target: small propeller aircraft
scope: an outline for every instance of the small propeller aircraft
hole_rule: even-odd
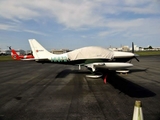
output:
[[[18,55],[16,51],[15,50],[10,47],[12,46],[9,46],[9,48],[11,51],[11,55],[14,60],[34,60],[34,56],[32,55]]]
[[[125,52],[113,51],[100,47],[91,46],[89,47],[85,47],[71,51],[66,53],[60,54],[55,54],[51,53],[48,51],[39,43],[34,39],[29,39],[29,43],[32,50],[35,61],[42,63],[57,63],[64,64],[79,65],[79,70],[80,68],[80,66],[84,66],[91,70],[92,72],[96,73],[98,69],[96,68],[102,67],[106,69],[107,70],[120,70],[128,68],[133,66],[134,65],[128,62],[129,61],[134,58],[135,58],[139,61],[136,57],[136,56],[138,56],[133,53],[129,52]],[[104,83],[106,83],[106,79],[105,78]]]

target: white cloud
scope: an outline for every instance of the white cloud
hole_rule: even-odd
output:
[[[108,27],[108,30],[99,32],[98,35],[98,36],[103,37],[108,36],[112,36],[118,34],[121,36],[130,38],[133,37],[141,37],[141,39],[143,38],[147,38],[149,36],[158,35],[160,32],[160,24],[158,24],[160,20],[160,18],[158,19],[137,19],[128,21],[124,20],[116,21],[109,22],[106,26]]]
[[[48,17],[54,19],[58,20],[56,21],[66,26],[67,27],[72,28],[81,27],[85,25],[92,25],[100,21],[101,17],[100,15],[96,14],[96,10],[95,12],[94,9],[96,6],[97,5],[93,3],[95,2],[82,1],[84,2],[67,2],[46,0],[45,2],[43,1],[36,1],[38,0],[28,1],[23,2],[20,0],[8,0],[4,1],[0,1],[0,16],[5,18],[12,19],[19,19],[24,20],[33,19],[37,19],[41,17]]]
[[[141,19],[140,17],[140,19],[126,20],[121,19],[123,20],[113,20],[107,23],[106,26],[112,28],[122,28],[120,29],[125,28],[126,28],[126,29],[130,27],[136,27],[140,26],[144,19]]]
[[[145,7],[147,6],[143,7],[125,7],[124,6],[123,11],[128,12],[126,11],[131,12],[138,14],[160,14],[159,8],[157,9],[155,5],[155,9],[153,9],[154,7],[153,8],[154,4],[153,6],[149,6]]]
[[[36,31],[30,30],[23,30],[23,31],[35,34],[44,35],[42,36],[47,36],[47,34]]]
[[[19,0],[7,0],[3,1],[0,1],[0,16],[5,18],[12,19],[20,19],[24,20],[22,19],[26,20],[34,18],[32,17],[37,17],[39,15],[38,11],[33,11],[35,10],[28,8],[30,7],[29,4],[28,6],[29,0],[27,4],[26,2]]]
[[[103,37],[107,36],[111,36],[124,32],[122,31],[126,31],[124,29],[120,29],[116,28],[117,29],[110,29],[106,31],[102,31],[98,33],[98,36]]]
[[[153,2],[153,0],[123,0],[124,4],[128,5],[129,6],[133,6],[145,4],[151,2]]]
[[[7,0],[3,1],[0,1],[0,17],[11,19],[26,20],[33,19],[46,18],[50,18],[54,21],[56,20],[58,23],[63,25],[68,28],[78,28],[91,26],[96,27],[100,27],[104,25],[108,18],[108,15],[112,15],[116,16],[118,14],[125,12],[129,12],[139,14],[159,14],[160,8],[155,6],[157,6],[156,2],[153,2],[153,0],[125,0],[121,1],[117,0],[113,1],[107,0],[91,0],[93,1],[85,0],[78,1],[68,0],[59,1],[47,0],[41,0],[43,1],[35,0],[30,1],[12,0]]]
[[[29,1],[15,0],[6,0],[4,1],[0,1],[0,18],[4,18],[6,19],[13,20],[13,22],[20,21],[26,21],[32,19],[36,21],[40,21],[44,19],[49,19],[62,25],[65,27],[65,30],[71,29],[78,30],[88,30],[94,28],[105,28],[109,30],[98,33],[99,37],[100,36],[114,35],[120,33],[124,36],[139,36],[139,32],[150,34],[154,34],[159,32],[159,29],[157,25],[160,21],[160,18],[150,18],[147,16],[144,18],[135,18],[131,16],[136,14],[143,15],[160,15],[160,8],[156,1],[152,0],[121,0],[123,1],[116,0],[112,1],[108,0],[76,0],[78,1],[72,0],[61,0],[57,1],[53,0],[40,0],[42,1],[36,0]],[[7,30],[21,30],[32,33],[37,34],[45,35],[47,34],[36,31],[22,28],[18,25],[20,23],[16,23],[17,25],[7,24],[9,25],[1,24],[0,29]],[[124,12],[128,12],[128,16],[126,20],[123,17]],[[117,18],[118,14],[120,17],[122,14],[122,18]],[[153,30],[149,29],[152,28]]]
[[[4,24],[0,24],[0,30],[6,30],[15,31],[15,26],[11,25]]]
[[[0,24],[0,30],[13,31],[20,32],[24,31],[25,32],[36,34],[43,35],[43,36],[47,36],[47,34],[37,31],[25,29],[23,28],[21,28],[18,26],[7,24]]]
[[[84,35],[80,36],[83,38],[87,38],[88,37]]]

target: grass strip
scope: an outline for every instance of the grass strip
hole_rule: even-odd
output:
[[[9,61],[13,60],[11,56],[9,55],[5,56],[0,56],[0,61]]]

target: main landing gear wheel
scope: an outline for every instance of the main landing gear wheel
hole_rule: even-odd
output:
[[[130,70],[116,70],[116,72],[122,74],[126,74],[126,76],[129,71]]]
[[[94,73],[90,75],[86,75],[86,77],[91,78],[100,78],[104,75],[101,73]]]

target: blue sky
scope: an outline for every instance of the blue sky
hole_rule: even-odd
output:
[[[45,48],[50,49],[59,49],[63,48],[74,49],[81,47],[88,46],[95,46],[110,47],[108,46],[118,47],[122,45],[127,45],[131,46],[131,42],[133,42],[139,46],[145,47],[149,45],[159,47],[160,45],[160,0],[40,0],[31,0],[33,1],[25,0],[0,0],[0,48],[7,49],[7,46],[11,46],[16,49],[22,49],[26,50],[30,49],[28,39],[33,38],[38,40]]]

